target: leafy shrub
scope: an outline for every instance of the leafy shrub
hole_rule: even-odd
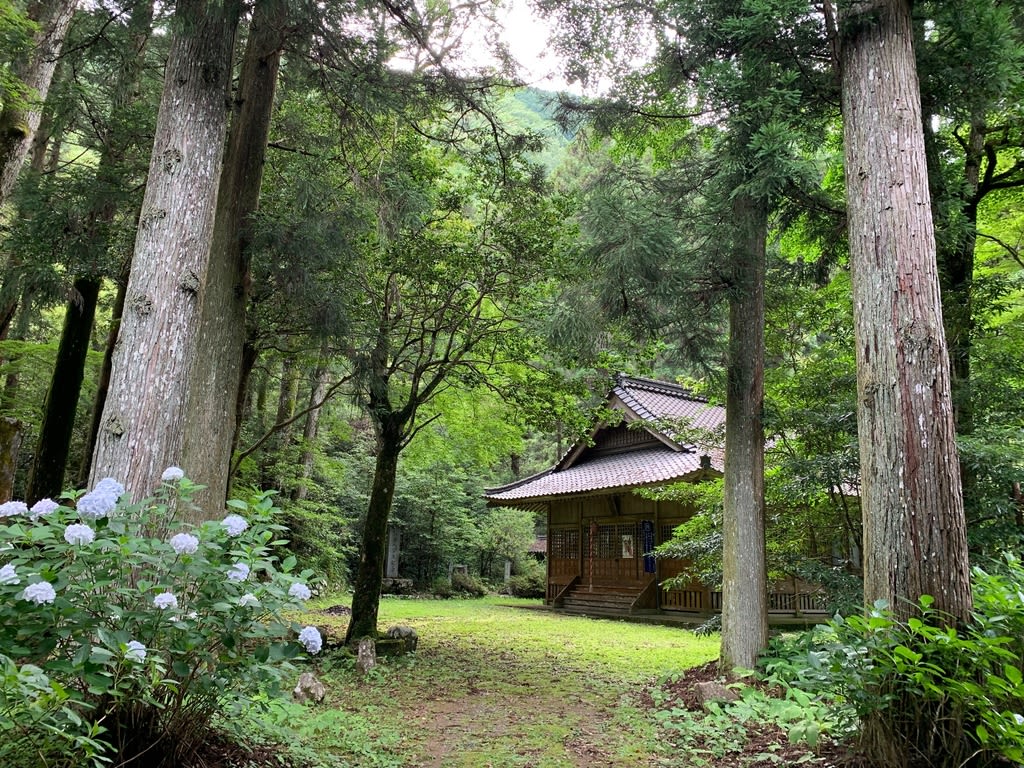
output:
[[[172,467],[154,497],[132,505],[118,500],[124,488],[108,478],[87,494],[69,494],[67,506],[43,499],[30,510],[18,501],[0,507],[0,655],[17,661],[6,664],[2,703],[17,731],[39,739],[43,746],[34,763],[79,765],[84,753],[67,752],[67,740],[85,747],[84,757],[97,764],[105,750],[126,761],[144,753],[145,765],[177,764],[199,746],[213,713],[243,707],[258,690],[276,690],[283,673],[303,651],[318,652],[322,640],[314,627],[301,628],[283,616],[310,595],[308,570],[297,574],[295,557],[280,560],[275,553],[285,545],[270,494],[260,494],[248,502],[231,500],[229,516],[194,527],[176,521],[176,513],[189,506],[194,486]],[[0,764],[17,764],[17,741],[0,741]],[[26,704],[25,685],[48,690],[47,696]],[[21,687],[21,704],[11,703]]]
[[[835,619],[830,625],[776,645],[765,663],[768,681],[832,703],[832,719],[840,732],[851,733],[860,722],[877,715],[887,720],[894,733],[917,733],[932,742],[916,745],[921,751],[957,764],[973,756],[978,765],[1001,757],[1019,765],[1024,759],[1024,565],[1015,556],[1006,554],[1001,574],[973,569],[974,613],[970,624],[957,628],[932,608],[931,596],[921,596],[918,615],[901,622],[880,602],[867,614]],[[962,737],[955,743],[939,740],[933,724],[939,720],[963,725]]]
[[[479,579],[469,574],[461,572],[453,572],[451,579],[451,586],[454,593],[475,597],[484,597],[488,592],[486,585]]]
[[[524,568],[524,572],[513,576],[503,585],[502,592],[514,597],[529,598],[542,598],[546,597],[547,581],[546,571],[543,566],[538,563],[532,561]]]
[[[454,596],[454,593],[451,580],[445,577],[438,577],[433,580],[430,589],[431,593],[437,597],[446,599]]]

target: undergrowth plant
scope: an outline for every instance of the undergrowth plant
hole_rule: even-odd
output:
[[[841,737],[854,736],[859,723],[870,717],[914,723],[917,727],[899,732],[919,732],[925,740],[934,730],[928,724],[936,718],[954,719],[963,726],[961,742],[953,744],[920,744],[921,753],[942,753],[952,766],[969,763],[979,765],[1007,760],[1014,764],[1024,763],[1024,566],[1016,556],[1007,554],[998,573],[973,568],[974,610],[970,624],[958,627],[932,608],[932,597],[921,596],[916,616],[900,621],[880,602],[867,613],[835,618],[830,624],[803,635],[778,642],[765,660],[766,680],[787,692],[802,691],[818,708],[827,702],[834,735]]]
[[[310,571],[297,572],[295,557],[278,557],[286,543],[270,493],[228,502],[231,514],[196,526],[179,522],[180,512],[190,507],[195,487],[178,468],[169,467],[153,497],[134,504],[122,499],[123,487],[108,477],[89,492],[67,494],[60,504],[45,498],[29,509],[19,501],[0,505],[0,740],[0,765],[50,766],[119,764],[137,758],[134,765],[177,765],[200,745],[212,716],[246,707],[258,691],[275,691],[294,658],[319,651],[323,642],[316,627],[299,627],[285,615],[310,597]]]

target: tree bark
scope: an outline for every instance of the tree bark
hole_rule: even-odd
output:
[[[282,47],[286,36],[287,3],[283,0],[257,0],[239,81],[237,100],[221,180],[213,242],[203,301],[199,348],[216,351],[193,370],[182,463],[191,479],[208,487],[195,500],[202,505],[218,508],[225,502],[230,481],[229,472],[237,425],[236,403],[242,384],[246,335],[246,311],[250,281],[249,260],[250,218],[257,209]]]
[[[858,423],[861,475],[861,504],[864,523],[864,595],[868,605],[883,599],[899,619],[911,616],[921,595],[932,595],[935,607],[955,623],[969,618],[971,602],[964,513],[956,446],[948,357],[943,327],[920,103],[909,0],[861,0],[844,7],[840,17],[846,184],[858,378]],[[865,720],[861,734],[868,758],[877,765],[906,766],[921,758],[928,764],[959,764],[955,749],[960,742],[960,723],[909,699]]]
[[[12,417],[0,417],[0,504],[9,501],[13,498],[14,487],[18,464],[18,457],[23,435],[23,425],[19,420]]]
[[[73,284],[74,295],[67,309],[54,367],[54,373],[47,395],[33,463],[25,498],[30,504],[44,497],[55,498],[63,491],[64,476],[68,458],[89,345],[101,283],[100,277],[80,277]]]
[[[374,475],[361,549],[361,557],[353,590],[352,613],[345,639],[345,644],[353,644],[365,636],[376,637],[380,594],[386,553],[388,524],[394,493],[398,462],[403,442],[403,425],[392,414],[379,422],[377,452]]]
[[[32,500],[58,494],[62,491],[75,417],[102,278],[94,264],[73,283],[73,295],[68,304],[56,362],[48,391],[44,415],[26,496]],[[84,240],[98,257],[107,251],[106,227],[113,222],[118,210],[116,191],[123,187],[123,160],[135,141],[122,135],[115,126],[125,121],[128,112],[140,97],[139,80],[143,67],[145,50],[151,34],[153,15],[153,2],[138,2],[132,9],[129,24],[130,49],[125,51],[113,96],[109,122],[101,135],[103,151],[97,166],[94,199],[86,216]],[[91,431],[85,461],[91,460],[93,434]],[[112,345],[116,340],[116,331],[107,341]],[[120,309],[123,310],[123,293],[119,291]],[[109,383],[109,368],[105,368],[106,380]],[[114,321],[115,328],[120,315],[119,310]]]
[[[200,312],[212,237],[227,117],[226,101],[231,80],[231,53],[241,5],[236,0],[179,0],[174,16],[175,29],[167,66],[151,161],[119,337],[114,354],[111,379],[91,471],[91,483],[109,474],[121,480],[132,499],[150,494],[165,467],[181,463],[191,374],[199,351]]]
[[[78,0],[40,0],[30,6],[28,16],[39,25],[31,51],[26,58],[15,64],[12,74],[22,82],[28,91],[24,100],[8,99],[0,113],[0,205],[9,198],[25,160],[30,151],[35,133],[39,126],[42,110]]]
[[[768,641],[767,614],[766,550],[764,526],[764,434],[762,425],[764,360],[764,286],[766,263],[767,209],[764,203],[746,193],[734,196],[732,211],[738,240],[732,256],[733,283],[730,304],[729,348],[727,375],[723,535],[722,631],[720,665],[723,671],[730,672],[737,667],[752,669]]]
[[[885,599],[900,616],[911,614],[918,595],[932,594],[936,606],[958,620],[967,619],[971,605],[965,532],[951,403],[949,364],[943,328],[915,62],[913,58],[909,3],[905,0],[876,0],[856,3],[845,13],[842,52],[845,157],[857,351],[862,502],[865,525],[865,599]]]

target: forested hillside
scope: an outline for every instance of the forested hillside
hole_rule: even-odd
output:
[[[189,503],[165,503],[174,529],[224,517],[226,499],[251,498],[260,514],[276,503],[281,536],[294,573],[315,573],[321,588],[353,590],[347,642],[376,635],[387,548],[402,544],[397,574],[423,592],[451,593],[453,566],[465,566],[470,588],[502,585],[506,561],[525,592],[544,594],[545,570],[526,551],[546,525],[545,513],[486,506],[483,490],[547,469],[606,416],[599,408],[618,371],[680,383],[727,409],[724,433],[700,437],[726,453],[724,476],[699,486],[646,488],[648,496],[685,501],[695,515],[677,533],[672,552],[692,564],[687,574],[722,591],[722,668],[753,667],[768,643],[766,584],[775,578],[819,584],[833,607],[888,606],[900,622],[918,618],[923,595],[949,632],[972,621],[971,567],[995,568],[1024,543],[1024,15],[1005,2],[675,2],[612,8],[585,0],[540,3],[570,78],[608,85],[601,96],[581,97],[523,88],[500,47],[485,66],[469,50],[491,39],[467,32],[492,18],[472,5],[211,0],[23,4],[0,0],[0,502],[62,500],[67,514],[83,509],[75,493],[113,477],[126,505],[185,484]],[[876,764],[912,765],[911,751],[961,756],[990,745],[973,722],[960,718],[934,744],[872,710],[863,714],[867,753]],[[899,689],[892,705],[946,723],[941,706]]]

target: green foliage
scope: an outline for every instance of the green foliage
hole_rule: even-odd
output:
[[[457,571],[452,573],[450,581],[452,592],[457,596],[480,597],[484,597],[489,591],[486,585],[478,578],[468,573]]]
[[[531,559],[525,561],[519,565],[519,573],[512,576],[504,584],[501,590],[502,593],[521,598],[545,598],[547,588],[547,573],[544,564]]]
[[[135,504],[116,503],[119,486],[108,479],[89,494],[70,494],[68,507],[45,502],[31,513],[9,501],[0,534],[4,573],[0,581],[0,655],[19,661],[18,685],[50,686],[50,697],[37,700],[42,717],[32,705],[12,708],[17,727],[50,751],[61,746],[53,735],[59,730],[62,739],[95,746],[94,754],[129,759],[144,752],[149,765],[175,764],[199,746],[213,713],[244,709],[258,691],[277,691],[282,675],[301,654],[303,644],[315,653],[319,645],[293,639],[298,626],[285,615],[305,598],[311,571],[297,571],[295,558],[278,556],[286,542],[270,494],[228,503],[233,515],[195,527],[178,523],[175,515],[189,506],[194,487],[186,478],[162,483],[154,497]],[[10,686],[13,671],[9,665],[5,678]]]
[[[899,732],[920,733],[925,740],[931,729],[926,726],[938,717],[963,725],[963,743],[919,745],[923,753],[956,756],[978,755],[982,762],[1002,757],[1016,764],[1024,760],[1024,586],[1024,566],[1014,555],[1006,555],[1000,572],[973,571],[975,609],[970,624],[960,627],[951,626],[945,617],[931,609],[932,597],[922,595],[917,616],[899,622],[881,603],[864,615],[853,615],[796,638],[787,638],[775,644],[764,661],[767,683],[799,690],[818,703],[829,702],[831,710],[827,717],[837,734],[851,734],[859,722],[879,714],[895,729],[894,720],[906,724]]]

